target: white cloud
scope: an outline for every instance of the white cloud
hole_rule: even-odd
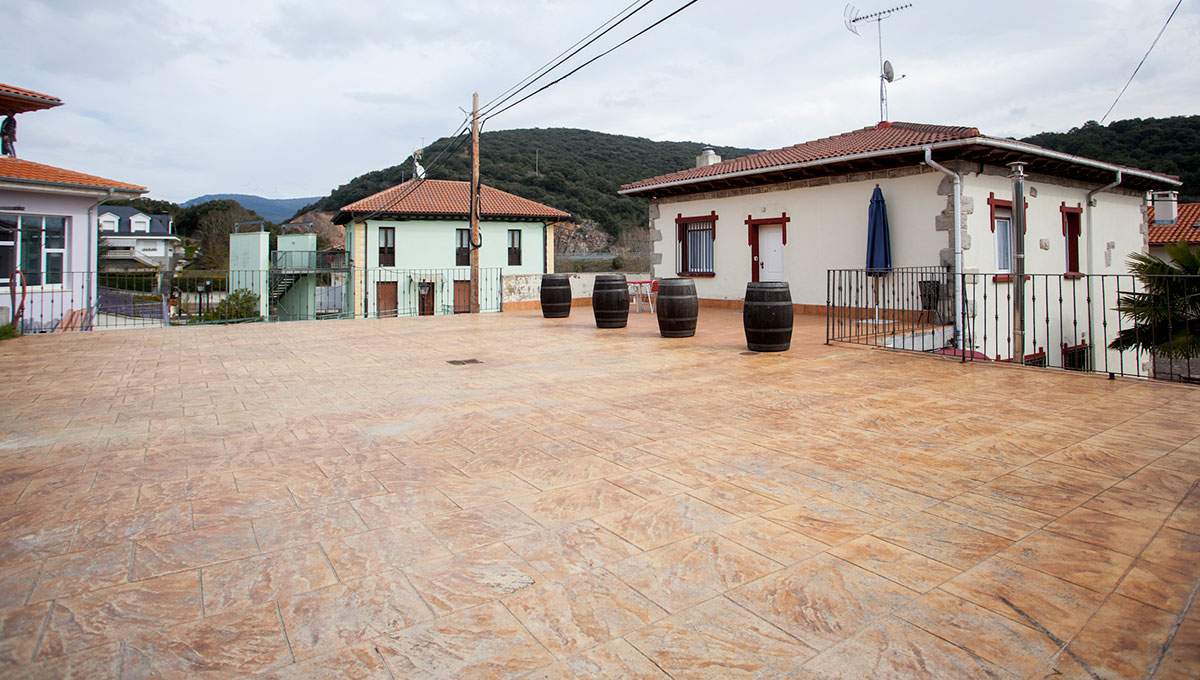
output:
[[[569,0],[448,0],[420,3],[381,0],[169,3],[158,0],[114,0],[108,3],[34,1],[16,5],[6,28],[5,82],[63,97],[61,109],[22,115],[19,152],[27,158],[149,186],[152,195],[177,201],[212,192],[254,193],[274,197],[320,195],[361,173],[398,163],[420,144],[452,132],[476,89],[485,103],[625,6],[626,1],[580,3]],[[767,149],[874,124],[879,115],[875,26],[855,36],[843,29],[840,3],[787,0],[700,1],[673,19],[553,88],[489,122],[487,128],[578,127],[645,137]],[[1020,136],[1049,129],[1064,130],[1103,115],[1174,5],[1169,0],[976,3],[925,0],[883,22],[883,52],[907,78],[889,88],[892,119],[979,126],[987,134]],[[1200,13],[1185,2],[1112,118],[1182,115],[1197,112],[1200,84],[1189,53],[1200,29]],[[640,28],[682,3],[655,3],[627,23]]]

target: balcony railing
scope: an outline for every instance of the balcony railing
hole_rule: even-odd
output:
[[[339,270],[347,268],[347,253],[343,251],[273,251],[271,255],[271,267],[275,269],[306,270]]]
[[[969,272],[956,277],[944,267],[899,268],[877,276],[866,270],[829,270],[827,276],[827,340],[954,356],[962,361],[993,361],[1128,376],[1184,381],[1200,381],[1200,355],[1189,357],[1188,347],[1200,347],[1200,320],[1183,315],[1154,325],[1139,324],[1117,308],[1120,302],[1135,299],[1144,301],[1157,294],[1157,304],[1166,309],[1179,308],[1190,291],[1200,291],[1200,277],[1177,276],[1152,279],[1126,274],[1026,274],[1019,283],[1007,272]],[[1120,349],[1109,346],[1120,337],[1139,341]],[[962,295],[961,312],[956,312],[956,288]]]

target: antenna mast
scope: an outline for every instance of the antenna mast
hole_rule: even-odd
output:
[[[862,15],[859,10],[850,4],[846,5],[844,13],[844,22],[847,29],[856,35],[860,35],[856,23],[877,23],[877,32],[880,68],[880,122],[888,120],[886,84],[894,80],[894,73],[889,62],[885,61],[882,54],[882,38],[881,25],[882,21],[895,13],[911,7],[911,2],[896,7],[868,14]]]

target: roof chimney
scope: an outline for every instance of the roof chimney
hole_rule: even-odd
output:
[[[705,146],[700,155],[696,157],[696,167],[699,168],[715,164],[721,162],[721,158],[711,146]]]
[[[1152,193],[1152,204],[1154,208],[1154,217],[1153,224],[1175,224],[1177,217],[1178,191],[1157,191]]]

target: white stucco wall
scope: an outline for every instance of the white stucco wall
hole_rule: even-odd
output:
[[[1080,268],[1085,273],[1108,274],[1127,273],[1126,260],[1131,253],[1145,252],[1145,234],[1142,230],[1142,196],[1105,192],[1096,196],[1096,205],[1091,210],[1093,234],[1092,265],[1089,270],[1087,244],[1088,218],[1087,193],[1092,188],[1067,186],[1047,180],[1031,179],[1026,182],[1027,221],[1025,243],[1027,273],[1061,274],[1066,272],[1066,238],[1062,232],[1061,205],[1083,208],[1079,246]],[[989,194],[1000,200],[1012,200],[1012,182],[1005,176],[965,173],[963,184],[964,197],[973,198],[974,212],[966,220],[971,247],[964,249],[964,268],[968,271],[995,272],[996,242],[990,225]],[[1041,239],[1046,239],[1047,248],[1041,248]]]
[[[789,282],[794,304],[824,305],[826,301],[826,269],[865,267],[868,210],[870,198],[878,182],[887,204],[894,267],[938,265],[940,250],[948,246],[948,233],[935,230],[935,216],[945,208],[947,198],[936,193],[943,174],[927,171],[916,174],[827,184],[725,197],[704,197],[660,203],[652,228],[661,231],[663,238],[654,244],[654,252],[662,255],[662,262],[653,268],[657,278],[676,277],[676,216],[691,217],[717,213],[714,265],[715,277],[694,277],[699,298],[735,300],[743,299],[747,282],[751,280],[751,253],[746,222],[747,218],[761,219],[788,214],[787,243],[784,247],[784,279]]]

